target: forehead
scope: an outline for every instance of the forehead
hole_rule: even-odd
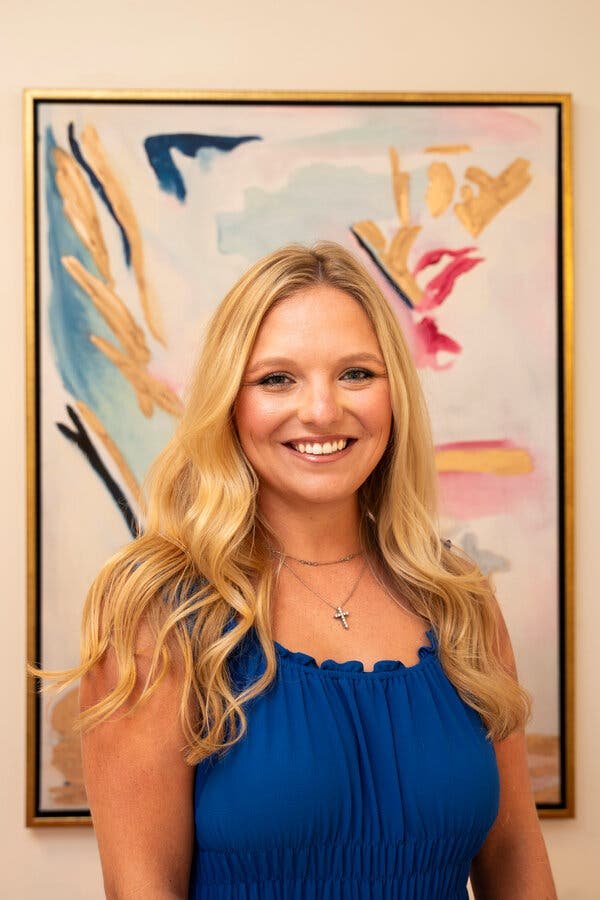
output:
[[[254,346],[253,357],[275,343],[279,346],[302,349],[309,339],[324,347],[332,345],[346,345],[348,341],[366,343],[374,349],[378,346],[376,335],[368,316],[359,301],[345,292],[329,286],[318,286],[294,294],[275,303],[263,319]]]

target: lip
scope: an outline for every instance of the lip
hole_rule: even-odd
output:
[[[344,450],[331,454],[316,454],[302,453],[296,450],[287,443],[282,444],[285,450],[293,454],[296,458],[303,459],[309,462],[324,464],[334,462],[341,459],[349,453],[352,449],[357,440],[356,438],[349,438],[349,442]]]
[[[284,443],[314,443],[325,444],[323,443],[347,439],[352,440],[354,436],[338,433],[340,434],[334,434],[315,436],[305,436],[289,439]]]

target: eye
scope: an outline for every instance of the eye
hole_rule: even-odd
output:
[[[283,379],[289,377],[283,373],[274,373],[267,376],[258,382],[259,385],[263,385],[273,387],[279,387],[283,382],[274,382],[270,379]]]
[[[271,373],[259,381],[258,384],[262,386],[272,387],[276,388],[285,386],[285,382],[282,380],[277,381],[273,379],[285,379],[290,380],[288,376],[284,373]],[[358,374],[358,378],[351,378],[350,381],[366,381],[374,377],[374,373],[369,370],[360,368],[353,368],[348,370],[344,374],[344,376],[354,373]]]
[[[367,380],[374,377],[374,373],[369,370],[365,369],[358,368],[354,368],[349,370],[344,374],[355,373],[359,373],[362,377],[359,379],[350,379],[353,380]]]

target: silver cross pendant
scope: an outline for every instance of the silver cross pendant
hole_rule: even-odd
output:
[[[338,606],[335,613],[333,617],[337,619],[340,619],[345,629],[350,628],[346,621],[346,617],[350,614],[347,612],[343,611],[341,607]]]

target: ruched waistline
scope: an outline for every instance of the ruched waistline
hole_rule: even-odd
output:
[[[362,840],[288,847],[282,846],[259,851],[197,849],[196,865],[201,876],[200,893],[195,896],[212,900],[217,898],[254,896],[252,885],[277,884],[276,893],[266,893],[263,889],[256,896],[304,897],[298,886],[331,882],[337,882],[334,895],[322,885],[320,896],[353,896],[357,883],[388,882],[399,886],[395,897],[409,897],[413,900],[446,900],[467,897],[466,884],[469,873],[464,861],[464,847],[473,837],[467,834],[453,836],[446,835],[441,838],[371,843]],[[345,894],[343,884],[348,886]]]

